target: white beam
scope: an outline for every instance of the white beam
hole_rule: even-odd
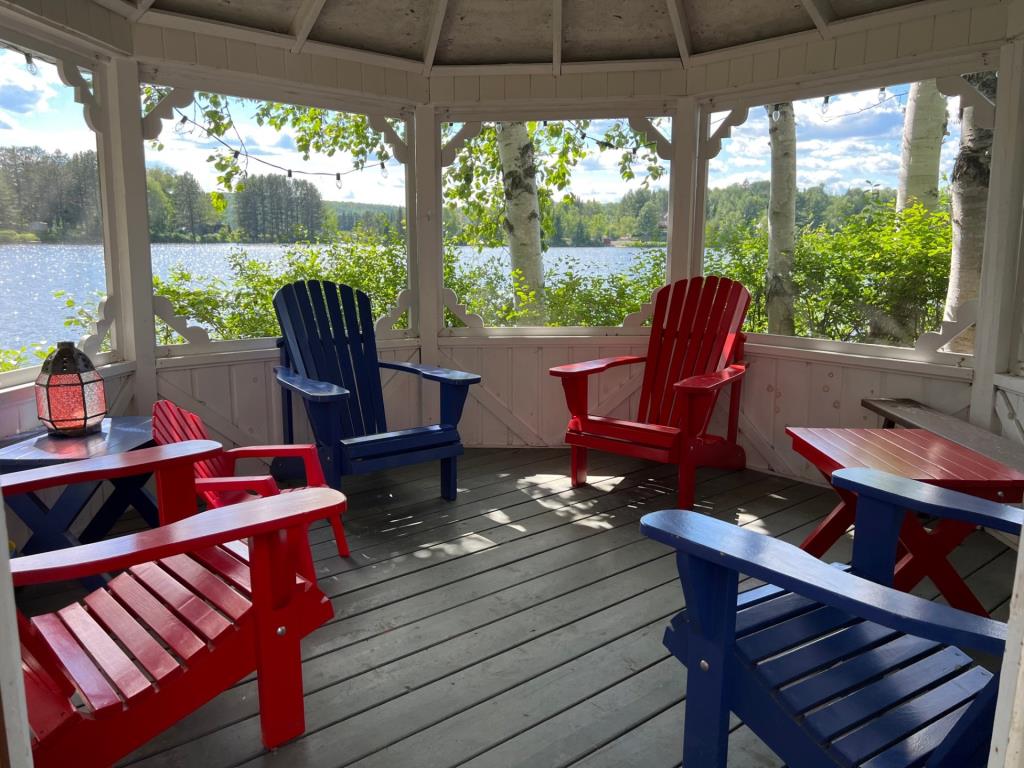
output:
[[[684,67],[688,65],[692,50],[692,43],[690,33],[682,0],[667,0],[668,10],[679,53],[679,57]]]
[[[562,38],[563,34],[562,25],[562,15],[563,7],[562,0],[552,0],[553,4],[552,9],[552,34],[553,38],[552,47],[552,64],[553,74],[557,76],[561,75],[562,65]]]
[[[805,10],[812,20],[815,26],[822,37],[827,39],[832,36],[829,26],[837,18],[833,7],[830,0],[801,0]]]
[[[447,9],[448,0],[436,0],[427,36],[423,59],[424,67],[424,73],[429,76],[434,61]]]
[[[296,54],[301,52],[316,21],[322,10],[326,0],[304,0],[295,14],[289,28],[289,33],[295,40],[290,50]]]

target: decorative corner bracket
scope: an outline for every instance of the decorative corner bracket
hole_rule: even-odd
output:
[[[961,100],[961,111],[967,107],[973,108],[975,124],[982,129],[994,130],[995,111],[996,107],[994,102],[963,76],[951,76],[936,79],[936,86],[940,93],[950,97],[959,96]]]
[[[629,125],[635,132],[643,134],[648,144],[653,143],[659,157],[664,160],[671,161],[673,158],[673,146],[670,140],[663,135],[652,123],[648,117],[635,115],[628,118]]]
[[[622,328],[642,328],[653,315],[655,299],[658,288],[651,296],[651,300],[642,304],[639,310],[626,315],[622,323]]]
[[[184,108],[191,104],[194,98],[194,92],[183,88],[172,88],[154,107],[151,111],[142,117],[142,131],[144,140],[154,140],[158,138],[162,130],[162,120],[170,118],[176,108]]]
[[[58,58],[56,62],[59,77],[65,85],[72,88],[75,101],[82,105],[84,118],[90,129],[98,134],[103,133],[103,116],[98,100],[94,83],[86,80],[82,73],[83,69],[91,71],[82,61],[71,58]]]
[[[187,319],[179,315],[175,314],[173,306],[166,297],[154,295],[153,300],[154,315],[163,321],[189,344],[210,344],[210,338],[208,332],[200,326],[189,325]]]
[[[468,312],[465,304],[460,304],[456,295],[452,289],[448,288],[442,288],[441,296],[442,302],[442,307],[446,308],[469,328],[477,328],[482,329],[484,324],[481,316],[473,313]]]
[[[394,329],[394,325],[404,313],[411,312],[412,301],[416,293],[409,288],[401,290],[398,295],[394,306],[374,323],[374,330],[377,338],[392,338],[400,336],[401,332]]]
[[[925,332],[916,340],[914,347],[916,351],[929,352],[937,352],[977,322],[977,310],[978,304],[977,300],[969,300],[957,308],[956,319],[951,321],[943,321],[940,331]]]
[[[370,127],[383,135],[387,144],[391,147],[394,156],[401,164],[408,164],[409,160],[409,147],[398,135],[392,126],[383,115],[376,114],[368,115]]]
[[[459,131],[443,146],[441,154],[441,167],[447,167],[453,163],[457,154],[463,147],[467,141],[479,135],[482,129],[482,122],[468,122],[463,124]]]
[[[88,356],[94,356],[101,351],[102,343],[110,331],[117,315],[117,302],[115,297],[108,295],[99,302],[97,309],[97,319],[92,333],[81,336],[78,344],[79,348]]]
[[[730,137],[732,128],[736,127],[744,123],[748,117],[749,107],[732,109],[711,135],[707,137],[702,137],[699,143],[698,155],[701,160],[711,160],[721,152],[721,144],[723,140]]]

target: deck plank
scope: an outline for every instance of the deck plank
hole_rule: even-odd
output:
[[[261,748],[255,681],[247,678],[132,755],[125,763],[140,766],[293,766],[313,768],[344,766],[607,766],[638,765],[669,768],[680,763],[686,672],[660,645],[664,625],[683,603],[672,552],[640,535],[637,523],[643,513],[675,505],[674,468],[595,453],[590,466],[594,484],[573,489],[567,479],[568,456],[565,450],[506,449],[468,452],[460,467],[459,497],[452,503],[438,500],[436,467],[426,466],[355,478],[346,487],[351,507],[345,518],[354,557],[338,559],[328,527],[310,530],[321,586],[332,600],[336,616],[303,642],[303,666],[307,724],[305,736],[270,753]],[[835,504],[832,490],[746,470],[737,472],[699,471],[696,509],[755,531],[799,543]],[[976,533],[952,554],[952,562],[989,608],[1005,611],[1013,569],[1013,553],[984,533]],[[748,729],[733,718],[731,765],[748,767],[780,764]],[[847,534],[824,556],[827,561],[848,562],[853,538]],[[935,600],[935,587],[923,582],[917,593]],[[740,589],[757,587],[757,580],[745,579]]]

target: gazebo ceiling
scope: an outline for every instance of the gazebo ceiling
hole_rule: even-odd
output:
[[[141,0],[145,8],[270,32],[294,35],[300,47],[305,40],[394,56],[430,65],[475,65],[663,59],[702,53],[821,27],[827,23],[910,4],[916,0],[372,0],[154,0]]]

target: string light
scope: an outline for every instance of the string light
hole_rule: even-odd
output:
[[[330,177],[334,176],[336,188],[342,189],[342,175],[361,172],[365,168],[361,166],[356,166],[344,171],[308,171],[288,168],[251,154],[244,148],[234,147],[222,138],[210,133],[206,127],[191,119],[180,110],[176,110],[181,117],[175,124],[175,132],[180,132],[186,125],[191,124],[192,128],[204,131],[206,135],[230,151],[234,159],[243,158],[247,167],[241,171],[240,176],[243,181],[248,178],[247,165],[250,160],[286,174],[289,180],[294,180],[294,175]],[[385,164],[383,160],[379,163],[386,178]]]
[[[885,100],[886,96],[886,88],[883,86],[879,88],[878,95],[878,99],[879,103]]]
[[[38,75],[39,71],[31,53],[27,52],[24,52],[25,62],[25,67],[27,72],[32,75]]]
[[[385,161],[381,160],[380,162],[380,166],[382,178],[387,179],[388,177],[388,173]]]
[[[830,96],[826,95],[823,99],[822,107],[821,108],[821,112],[823,115],[827,113],[830,101]]]
[[[771,116],[773,122],[777,122],[780,118],[781,114],[778,105],[775,105]]]

